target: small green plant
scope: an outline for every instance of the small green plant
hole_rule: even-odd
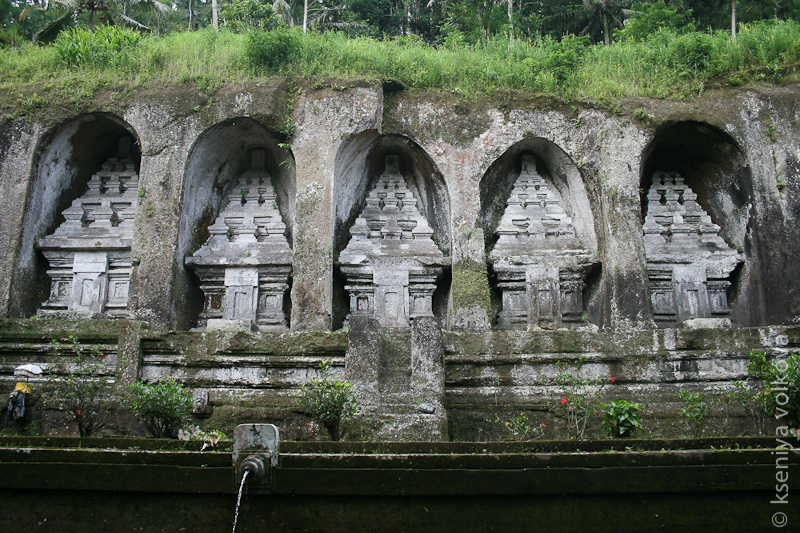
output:
[[[530,426],[528,415],[522,411],[518,416],[510,420],[506,421],[501,420],[500,417],[495,417],[494,422],[502,424],[504,428],[508,433],[505,440],[522,441],[528,441],[538,439],[542,437],[546,428],[546,424],[541,424],[537,426]]]
[[[762,396],[764,409],[767,416],[774,417],[778,422],[780,427],[784,427],[796,436],[800,427],[800,354],[791,354],[784,360],[769,360],[764,353],[751,353],[748,368],[748,377],[758,381],[763,392]]]
[[[766,124],[765,131],[770,141],[770,143],[775,144],[777,141],[777,130],[775,125],[772,120],[768,120]]]
[[[203,451],[207,448],[212,448],[221,440],[228,440],[228,437],[221,431],[217,430],[205,431],[196,425],[190,425],[190,426],[180,429],[177,435],[179,440],[190,441],[202,441],[203,443],[200,451]]]
[[[639,108],[635,109],[633,113],[634,117],[638,119],[643,122],[647,122],[656,120],[654,114],[647,113],[646,109],[642,107]]]
[[[332,440],[336,441],[340,440],[346,424],[350,419],[358,413],[357,403],[360,394],[351,383],[336,379],[330,375],[330,367],[327,361],[323,361],[320,366],[320,377],[311,379],[311,385],[304,385],[300,387],[299,402],[306,412],[326,428]]]
[[[620,401],[613,401],[609,404],[600,404],[600,408],[604,411],[605,415],[602,424],[603,429],[608,436],[612,438],[632,438],[641,427],[639,417],[639,412],[643,405],[625,400]]]
[[[100,364],[105,356],[100,346],[82,347],[76,335],[70,335],[65,338],[51,340],[51,347],[56,350],[60,350],[67,345],[73,354],[67,373],[60,375],[51,375],[52,384],[46,394],[52,401],[61,405],[67,418],[77,423],[80,437],[88,437],[98,432],[105,427],[108,415],[112,405],[109,396],[113,382],[100,375]]]
[[[699,438],[702,432],[705,420],[708,413],[709,407],[699,392],[683,391],[679,391],[677,395],[682,404],[680,409],[683,416],[689,427],[690,435],[695,438]]]
[[[590,379],[579,377],[580,371],[584,360],[581,357],[573,369],[569,363],[563,362],[556,363],[564,370],[554,378],[554,384],[563,390],[564,395],[555,406],[555,411],[567,420],[568,438],[583,439],[589,420],[596,409],[606,385],[615,381],[615,377]]]
[[[765,400],[764,392],[759,383],[736,381],[732,381],[732,387],[721,394],[719,401],[721,403],[725,413],[725,420],[722,426],[730,435],[732,433],[729,423],[731,416],[730,412],[734,406],[738,406],[745,415],[753,424],[755,434],[764,435],[766,419]]]
[[[133,383],[128,385],[129,391],[131,396],[127,403],[136,416],[138,420],[144,423],[153,436],[159,438],[170,438],[176,436],[177,431],[188,417],[192,404],[192,397],[172,378],[166,378],[154,384],[146,384],[142,382]]]

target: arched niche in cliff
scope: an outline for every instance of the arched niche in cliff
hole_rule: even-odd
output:
[[[37,247],[37,241],[54,233],[66,220],[63,214],[75,201],[89,192],[90,177],[102,171],[105,163],[119,154],[121,142],[126,146],[128,159],[132,160],[133,171],[138,172],[141,160],[138,136],[132,127],[119,117],[104,113],[92,113],[78,116],[53,128],[41,141],[37,149],[38,158],[31,180],[26,206],[22,236],[11,290],[10,309],[12,316],[30,317],[51,295],[51,280],[47,273],[49,265],[42,252]]]
[[[380,135],[377,131],[371,130],[349,138],[342,143],[335,164],[334,234],[333,253],[336,264],[351,239],[351,229],[367,204],[368,195],[387,170],[387,161],[397,161],[397,170],[416,201],[416,207],[420,215],[425,218],[432,231],[432,239],[443,256],[449,258],[451,254],[450,204],[447,189],[442,174],[428,154],[416,143],[402,135]],[[346,279],[338,267],[333,279],[333,329],[340,327],[351,309],[351,301],[345,289]],[[433,312],[441,321],[446,316],[450,286],[450,270],[446,267],[433,296]]]
[[[709,288],[701,288],[700,314],[689,312],[698,305],[694,300],[685,302],[689,309],[682,311],[678,303],[652,293],[666,288],[667,276],[656,273],[659,268],[652,259],[647,259],[654,313],[657,322],[664,326],[676,325],[687,318],[729,318],[737,325],[758,325],[762,311],[755,303],[759,298],[749,296],[759,292],[760,277],[743,274],[752,268],[757,249],[756,235],[750,228],[753,204],[751,172],[746,157],[735,140],[722,130],[706,123],[687,121],[669,125],[657,133],[642,154],[640,191],[646,255],[652,258],[655,250],[662,259],[668,256],[672,232],[652,225],[659,219],[663,228],[670,222],[662,211],[677,210],[686,211],[686,205],[693,212],[677,222],[691,227],[689,231],[701,242],[705,259],[699,254],[683,260],[688,266],[674,276],[674,283],[692,285],[691,268],[707,263],[707,281],[694,284],[705,283]],[[698,246],[682,243],[679,247],[691,253]],[[677,197],[670,205],[669,193]],[[694,220],[706,215],[711,219]],[[648,205],[655,206],[649,213]]]
[[[530,138],[514,144],[488,168],[480,183],[481,220],[489,266],[494,308],[501,328],[523,329],[529,326],[555,327],[584,324],[587,320],[597,322],[587,302],[599,277],[598,247],[593,214],[582,178],[577,166],[561,148],[546,139]]]
[[[239,228],[224,228],[225,221],[217,219],[231,201],[231,195],[241,198],[241,202],[275,208],[281,217],[271,217],[286,226],[278,231],[284,236],[288,246],[292,247],[294,232],[294,212],[296,187],[294,159],[290,151],[280,143],[263,125],[252,119],[243,117],[224,121],[211,127],[198,137],[190,152],[185,173],[183,200],[176,257],[178,275],[175,284],[175,323],[178,328],[194,327],[205,310],[204,302],[207,298],[202,289],[198,272],[186,267],[186,262],[208,242],[221,226],[230,235],[239,234]],[[245,184],[255,169],[264,185],[271,183],[269,194],[275,197],[265,205],[264,187]],[[283,311],[287,320],[290,316],[289,288],[283,294]],[[260,226],[251,233],[267,234]],[[263,244],[259,242],[252,250]],[[259,275],[263,283],[263,272]],[[248,258],[255,256],[253,251]]]

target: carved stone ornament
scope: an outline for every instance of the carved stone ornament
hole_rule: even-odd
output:
[[[218,325],[223,329],[226,323],[237,322],[264,330],[285,328],[287,323],[284,311],[284,297],[288,287],[288,278],[292,268],[292,252],[285,236],[286,228],[278,208],[270,176],[264,165],[265,151],[258,149],[251,151],[251,167],[230,186],[223,209],[209,229],[210,237],[196,253],[184,261],[187,267],[193,269],[201,280],[201,288],[205,294],[204,308],[199,320],[199,327]]]
[[[571,219],[563,208],[560,193],[538,174],[534,155],[522,155],[520,174],[515,183],[497,231],[499,237],[488,258],[498,278],[498,286],[502,293],[502,309],[498,317],[499,326],[508,329],[524,329],[530,326],[548,328],[583,323],[583,299],[584,279],[596,261],[578,239]]]
[[[338,263],[347,279],[346,290],[350,293],[351,315],[374,317],[385,327],[409,327],[411,318],[422,316],[433,316],[432,297],[445,266],[450,264],[450,257],[445,257],[432,238],[434,232],[417,206],[418,201],[399,171],[399,155],[388,155],[385,162],[385,170],[367,196],[366,205],[350,230],[351,238],[345,250],[341,252]]]
[[[643,227],[645,251],[652,304],[656,323],[663,326],[674,325],[690,319],[705,318],[723,318],[730,314],[727,298],[727,290],[731,285],[728,279],[735,268],[743,259],[742,255],[732,248],[719,236],[720,226],[713,223],[710,216],[696,201],[697,196],[684,182],[684,178],[676,172],[655,172],[647,197],[647,213]]]
[[[51,267],[46,271],[51,279],[50,296],[37,314],[41,316],[66,315],[83,318],[102,316],[113,318],[130,318],[127,308],[131,269],[131,247],[134,219],[137,207],[139,179],[130,151],[132,139],[124,136],[119,143],[118,154],[105,162],[99,172],[91,177],[88,183],[88,191],[62,213],[66,220],[52,234],[37,241],[36,246],[44,255]]]

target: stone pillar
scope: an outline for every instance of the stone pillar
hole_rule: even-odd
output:
[[[379,400],[379,361],[381,352],[382,336],[382,329],[378,321],[372,317],[362,316],[351,316],[349,321],[348,342],[348,349],[345,356],[345,379],[353,384],[361,394],[361,406],[375,406]]]

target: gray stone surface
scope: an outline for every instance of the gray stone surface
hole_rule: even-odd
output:
[[[659,130],[596,109],[540,110],[522,107],[502,113],[488,106],[453,116],[447,103],[426,99],[421,95],[393,95],[384,107],[380,89],[357,88],[340,91],[292,90],[281,80],[260,87],[225,88],[216,104],[187,115],[179,96],[156,98],[147,95],[79,117],[68,114],[42,121],[19,119],[3,123],[4,216],[5,299],[13,316],[28,316],[49,297],[44,261],[32,244],[57,229],[59,214],[83,193],[81,182],[99,169],[89,164],[91,150],[103,147],[103,134],[114,138],[131,131],[141,147],[139,208],[133,226],[129,311],[156,326],[188,328],[202,310],[202,291],[182,263],[209,238],[205,232],[219,212],[213,201],[216,175],[223,185],[241,168],[242,153],[264,146],[281,175],[276,191],[289,242],[303,266],[293,274],[291,303],[296,330],[338,328],[350,304],[334,274],[333,261],[349,240],[348,230],[361,208],[371,170],[391,150],[400,150],[405,165],[415,161],[424,163],[414,180],[441,180],[440,185],[417,188],[448,199],[443,203],[420,198],[431,227],[442,236],[436,244],[454,261],[482,261],[502,212],[490,206],[493,179],[499,185],[521,153],[532,153],[541,160],[584,247],[603,267],[588,274],[585,307],[589,320],[602,327],[625,328],[653,327],[642,228],[640,188],[648,191],[658,165],[679,169],[727,243],[746,259],[734,273],[729,316],[737,325],[781,322],[800,316],[800,300],[792,281],[800,272],[790,260],[800,240],[794,214],[800,156],[791,141],[798,131],[793,119],[791,88],[742,91],[731,99],[707,96],[693,108],[681,103],[647,103],[669,126]],[[296,133],[285,148],[279,147],[274,130],[284,122],[287,97],[294,99]],[[466,323],[461,309],[449,308],[442,316],[447,327]],[[390,135],[378,134],[384,117],[392,127]],[[772,137],[765,135],[765,119],[775,128]],[[337,320],[334,316],[340,298],[344,311]],[[445,294],[437,305],[450,306]],[[479,249],[481,231],[487,248]]]
[[[524,153],[521,157],[521,170],[515,182],[496,232],[499,238],[489,255],[489,260],[498,278],[498,286],[502,294],[502,310],[497,321],[500,327],[522,329],[529,327],[560,327],[563,323],[580,324],[585,323],[583,299],[584,280],[595,262],[589,251],[585,249],[578,238],[571,217],[563,210],[561,194],[537,172],[535,155]]]
[[[419,211],[417,197],[408,187],[399,169],[399,156],[390,154],[386,159],[386,167],[367,195],[366,205],[350,230],[352,238],[340,255],[338,264],[349,282],[345,288],[350,294],[350,316],[361,315],[375,318],[385,327],[409,327],[413,317],[433,316],[433,295],[436,289],[436,282],[449,262],[432,238],[434,233],[427,220]]]
[[[720,227],[712,222],[711,218],[697,203],[697,196],[684,182],[684,178],[676,172],[656,172],[647,195],[647,213],[643,228],[652,306],[656,321],[661,325],[669,325],[697,318],[720,318],[730,314],[727,295],[730,284],[728,278],[743,258],[719,236]]]
[[[272,424],[241,424],[236,427],[233,438],[234,450],[233,456],[234,466],[238,467],[240,460],[246,456],[254,453],[261,455],[268,460],[270,466],[275,467],[278,465],[278,460],[280,441],[280,433],[278,427]]]
[[[121,137],[117,155],[104,162],[101,169],[89,179],[87,192],[73,201],[70,207],[61,213],[66,220],[52,234],[37,241],[35,247],[43,253],[49,264],[47,275],[51,278],[50,296],[39,312],[40,316],[49,312],[71,311],[115,318],[130,318],[128,299],[131,271],[130,251],[133,232],[133,222],[138,206],[138,186],[139,178],[131,152],[132,141],[131,137]]]
[[[423,363],[409,329],[379,327],[414,324],[413,268],[428,269],[421,316],[441,318],[445,331],[457,326],[464,336],[480,332],[476,354],[447,351],[447,405],[523,404],[548,392],[538,380],[577,346],[594,361],[589,373],[624,372],[631,381],[626,390],[657,396],[677,382],[705,388],[718,379],[741,379],[749,349],[791,350],[797,342],[779,329],[758,329],[759,341],[739,338],[754,332],[725,326],[776,326],[800,321],[800,220],[800,162],[796,85],[705,94],[694,102],[639,100],[615,113],[578,103],[570,109],[486,99],[480,106],[422,93],[384,94],[380,87],[314,90],[281,80],[222,88],[212,99],[182,87],[139,92],[128,99],[86,101],[85,114],[62,108],[0,122],[0,301],[10,316],[29,317],[51,297],[50,266],[34,244],[56,232],[75,199],[81,199],[122,136],[131,136],[139,178],[138,208],[131,222],[129,313],[157,330],[192,328],[204,310],[202,284],[184,262],[207,243],[231,185],[246,172],[252,150],[263,150],[292,259],[289,297],[283,294],[290,321],[286,342],[296,342],[295,333],[340,328],[350,308],[346,267],[384,301],[380,313],[349,318],[351,343],[345,372],[390,419],[385,435],[413,434],[422,423],[428,432],[441,431],[438,403],[413,400],[412,383],[428,391],[437,380],[416,381],[413,365]],[[525,155],[535,156],[536,171],[549,191],[568,245],[544,255],[525,250],[496,257],[494,271],[525,271],[524,285],[550,284],[549,293],[561,292],[563,262],[584,299],[569,312],[601,328],[559,345],[565,321],[546,324],[554,331],[496,333],[505,280],[487,277],[487,254],[496,251],[495,229],[516,226],[502,221]],[[123,343],[129,356],[123,370],[126,380],[174,375],[229,402],[289,403],[289,389],[314,377],[313,362],[299,358],[279,361],[251,354],[208,355],[186,361],[176,352],[146,356],[128,332]],[[438,257],[429,265],[413,254],[414,230],[404,250],[401,220],[381,225],[397,250],[372,252],[371,267],[349,246],[363,211],[388,155],[399,157],[399,173],[442,258],[452,258],[452,274]],[[70,274],[82,276],[96,298],[58,318],[97,317],[105,282],[95,265],[114,265],[114,251],[84,249]],[[681,175],[685,186],[672,207],[669,244],[657,221],[646,221],[650,191],[666,185],[665,176]],[[255,307],[254,265],[240,264],[227,280]],[[665,313],[651,292],[663,283],[687,303]],[[252,335],[239,331],[222,334],[221,353]],[[643,107],[656,118],[641,124],[629,109]],[[398,320],[387,321],[390,294],[397,294]],[[290,109],[295,132],[288,140],[282,132]],[[686,294],[706,288],[696,310]],[[678,241],[695,231],[691,246]],[[475,265],[466,276],[456,265]],[[675,327],[653,332],[657,322]],[[721,341],[721,329],[737,342]],[[233,303],[231,321],[241,319]],[[628,347],[623,355],[611,342]]]
[[[286,236],[286,226],[279,212],[271,178],[265,167],[265,150],[255,148],[251,153],[251,167],[229,185],[224,205],[214,224],[207,229],[211,235],[204,245],[191,257],[186,259],[186,265],[198,274],[205,298],[198,325],[202,327],[211,319],[250,321],[265,329],[284,327],[288,324],[284,311],[284,296],[288,289],[288,278],[291,272],[292,256]]]

